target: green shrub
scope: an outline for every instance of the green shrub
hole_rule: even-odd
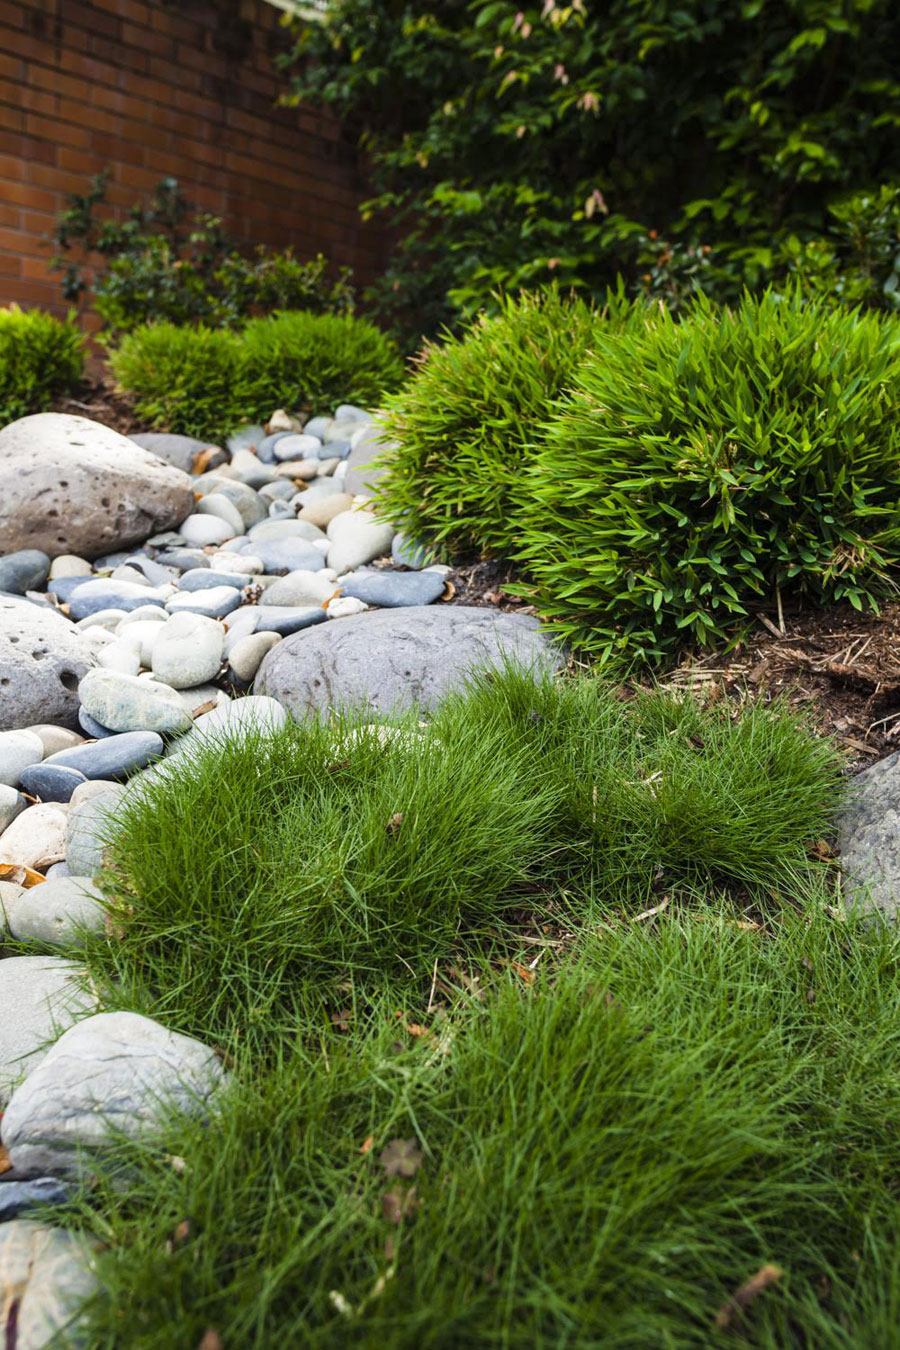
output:
[[[680,325],[661,311],[642,328],[614,338],[602,337],[551,421],[531,472],[520,556],[536,581],[538,605],[568,639],[592,652],[619,651],[657,661],[692,639],[701,644],[739,633],[755,609],[775,610],[779,602],[848,600],[860,609],[891,588],[889,569],[900,554],[900,323],[896,318],[838,310],[804,301],[796,290],[790,297],[745,298],[734,312],[717,310],[702,297]]]
[[[242,365],[240,340],[232,333],[203,326],[183,327],[170,322],[145,325],[126,335],[109,360],[120,389],[133,397],[137,413],[155,427],[207,439],[219,439],[245,420],[240,384]]]
[[[28,414],[45,410],[56,396],[72,392],[83,372],[83,340],[71,316],[64,322],[39,310],[23,311],[14,305],[0,311],[0,425]]]
[[[345,401],[368,407],[376,406],[385,391],[395,388],[403,378],[403,364],[391,340],[365,319],[344,315],[318,315],[299,311],[279,313],[267,319],[251,320],[240,333],[245,370],[243,394],[248,415],[267,415],[277,408],[322,411]]]
[[[377,495],[384,510],[413,537],[467,551],[511,551],[517,540],[512,521],[535,424],[548,416],[552,403],[570,382],[589,345],[601,315],[579,299],[565,299],[555,290],[503,301],[500,315],[479,317],[458,339],[447,333],[443,344],[425,347],[414,376],[387,403],[386,429],[400,449],[391,455],[389,473],[380,481]]]

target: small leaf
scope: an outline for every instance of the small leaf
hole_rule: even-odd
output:
[[[423,1155],[417,1144],[415,1139],[407,1139],[398,1138],[391,1140],[380,1156],[380,1162],[389,1177],[394,1176],[413,1177],[423,1161]]]

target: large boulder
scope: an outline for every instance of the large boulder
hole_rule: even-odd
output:
[[[15,1350],[42,1350],[46,1346],[63,1344],[74,1350],[87,1344],[86,1331],[80,1315],[82,1306],[97,1289],[93,1243],[85,1236],[29,1219],[16,1219],[0,1226],[0,1344]]]
[[[378,611],[335,621],[284,639],[264,659],[255,683],[255,692],[276,698],[298,719],[311,710],[323,711],[333,707],[352,706],[383,712],[415,704],[430,709],[447,693],[461,685],[472,668],[499,667],[507,656],[530,668],[553,669],[561,663],[561,655],[547,643],[536,619],[479,607],[447,606],[434,608],[430,606]]]
[[[80,679],[94,663],[93,647],[69,620],[49,606],[39,605],[18,597],[0,594],[0,730],[22,728],[34,723],[52,723],[72,728],[76,727],[79,702],[77,690]]]
[[[81,982],[79,968],[71,960],[46,956],[10,956],[0,960],[0,1111],[6,1105],[16,1084],[43,1059],[54,1039],[81,1017],[94,1011],[95,1000]]]
[[[860,908],[864,912],[880,913],[887,919],[894,920],[900,908],[900,751],[866,769],[852,781],[849,800],[838,821],[842,874],[842,891],[848,906]]]
[[[145,541],[151,535],[177,526],[190,512],[194,503],[190,477],[110,428],[86,418],[67,414],[43,413],[19,419],[0,430],[0,553],[37,548],[51,557],[71,553],[89,559]]]

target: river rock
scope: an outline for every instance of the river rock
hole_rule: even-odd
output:
[[[277,476],[274,470],[259,460],[257,456],[243,450],[239,450],[232,456],[231,467],[238,480],[256,490],[273,480]]]
[[[240,428],[226,439],[226,447],[229,453],[233,456],[240,451],[249,451],[256,448],[266,435],[264,428],[258,424],[251,424]]]
[[[213,619],[194,613],[181,612],[172,614],[153,647],[152,668],[154,675],[175,689],[190,688],[213,679],[217,675],[222,662],[225,637],[225,629]],[[199,594],[212,595],[211,590]]]
[[[245,573],[214,570],[210,568],[196,568],[184,572],[179,583],[179,590],[188,592],[211,589],[215,587],[230,586],[239,591],[249,584],[253,574]]]
[[[220,463],[226,456],[221,448],[204,441],[184,435],[162,432],[138,433],[130,439],[159,458],[188,474],[192,473],[193,467],[199,455],[210,449],[214,451],[210,463],[218,457]]]
[[[360,599],[371,605],[385,607],[425,606],[431,604],[442,596],[445,586],[444,576],[426,572],[399,572],[391,570],[365,570],[348,574],[341,578],[341,584],[344,594]]]
[[[111,735],[103,739],[58,752],[44,762],[44,766],[66,766],[79,771],[86,779],[110,781],[126,777],[163,754],[164,744],[161,736],[154,732],[139,730]]]
[[[71,806],[68,815],[66,842],[66,860],[74,876],[92,878],[96,876],[105,864],[107,848],[116,828],[116,812],[123,799],[125,788],[117,784],[111,784],[95,794],[79,800]],[[89,780],[85,786],[96,787],[100,785]]]
[[[79,692],[84,710],[103,727],[113,731],[155,731],[162,735],[176,735],[190,728],[190,721],[174,689],[150,679],[121,675],[114,672],[95,668],[87,673],[81,683]]]
[[[28,808],[16,817],[0,837],[0,862],[40,870],[66,857],[65,844],[67,817],[64,807],[55,803],[42,803]]]
[[[865,913],[877,914],[888,920],[895,920],[900,909],[900,750],[861,772],[851,781],[848,801],[841,813],[838,822],[839,845],[842,871],[842,891],[847,904]]]
[[[246,484],[236,480],[226,480],[217,486],[215,495],[221,496],[231,504],[239,513],[242,523],[241,533],[266,518],[267,506],[260,494]]]
[[[86,560],[75,555],[61,554],[54,558],[50,564],[49,579],[63,579],[69,577],[86,577],[92,574],[91,563]]]
[[[40,413],[17,420],[0,430],[0,553],[35,547],[50,556],[75,553],[88,559],[144,540],[150,535],[177,524],[191,510],[192,492],[189,477],[112,429],[83,417],[57,413]]]
[[[317,571],[325,566],[325,558],[312,542],[301,538],[289,537],[272,540],[253,539],[244,546],[247,553],[259,558],[263,564],[266,573],[275,574],[303,570]],[[278,524],[283,522],[272,522]]]
[[[35,722],[50,721],[67,726],[77,725],[78,681],[94,663],[93,652],[82,636],[65,617],[48,608],[41,608],[17,597],[0,596],[0,729],[23,727]]]
[[[107,609],[118,609],[126,613],[147,605],[162,606],[164,602],[162,597],[146,585],[120,580],[98,578],[81,582],[72,589],[68,596],[69,612],[72,621],[79,621]]]
[[[44,756],[43,742],[37,734],[28,730],[11,730],[0,733],[0,783],[13,787],[18,786],[23,771],[32,765],[40,762]]]
[[[243,534],[245,530],[245,523],[236,506],[221,493],[215,492],[203,497],[196,505],[195,510],[196,515],[211,515],[223,521],[225,525],[229,527],[231,537]]]
[[[337,593],[340,585],[330,576],[324,576],[319,572],[304,570],[296,570],[276,579],[264,592],[260,600],[261,607],[303,605],[301,606],[321,605]]]
[[[351,450],[346,462],[347,468],[344,482],[346,491],[355,494],[364,492],[371,493],[374,486],[386,471],[385,467],[380,465],[376,467],[372,462],[384,455],[389,455],[398,448],[397,443],[389,440],[383,430],[373,424],[360,429],[354,427],[351,442]]]
[[[262,632],[248,635],[238,640],[231,649],[229,656],[230,669],[236,680],[248,683],[255,677],[263,658],[281,639],[280,634],[273,632]]]
[[[171,615],[186,613],[211,619],[222,618],[240,606],[241,600],[240,590],[229,584],[192,591],[180,591],[169,600],[167,607]]]
[[[217,516],[213,515],[193,513],[187,516],[182,522],[179,528],[180,535],[187,544],[201,546],[224,543],[240,531],[235,529]]]
[[[561,665],[560,655],[547,644],[536,619],[478,607],[446,606],[381,611],[348,618],[319,630],[287,638],[265,657],[254,685],[255,692],[277,698],[298,720],[310,711],[322,711],[341,706],[363,707],[384,713],[413,704],[432,709],[445,694],[460,687],[471,669],[501,666],[505,658],[513,658],[526,667],[547,670]]]
[[[370,608],[365,602],[355,597],[340,595],[329,601],[325,607],[328,619],[340,619],[354,616],[365,612]]]
[[[297,518],[301,521],[314,525],[321,529],[325,529],[335,517],[350,509],[353,502],[352,495],[338,490],[330,494],[313,500],[307,505],[302,506]]]
[[[377,518],[372,512],[361,509],[351,509],[334,517],[328,525],[327,534],[330,544],[327,556],[328,565],[339,574],[355,569],[389,552],[395,531],[392,525]]]
[[[23,796],[14,788],[4,784],[0,784],[0,836],[17,816],[25,809],[27,804]]]
[[[85,1330],[81,1325],[80,1308],[95,1292],[97,1284],[93,1246],[86,1236],[26,1218],[17,1218],[0,1226],[0,1340],[11,1350],[45,1350],[51,1346],[65,1345],[72,1350],[86,1350]]]
[[[41,741],[44,756],[47,757],[66,749],[71,749],[78,745],[83,744],[84,738],[77,733],[64,727],[48,723],[40,723],[24,728],[28,731],[38,736]]]
[[[79,1017],[93,1011],[97,1000],[78,983],[79,967],[72,960],[42,956],[11,956],[0,961],[0,1110],[6,1105],[14,1084],[42,1059],[48,1044]]]
[[[256,627],[257,632],[274,632],[283,636],[294,633],[322,622],[327,618],[326,612],[320,605],[307,607],[298,606],[274,606],[260,607]]]
[[[46,553],[33,549],[27,549],[0,556],[0,591],[21,595],[30,590],[39,590],[47,580],[50,568],[50,559]]]
[[[58,1179],[46,1177],[27,1181],[15,1182],[6,1181],[0,1185],[0,1225],[7,1223],[25,1213],[47,1204],[62,1204],[70,1198],[70,1188]],[[0,1322],[0,1333],[3,1329],[2,1320]]]
[[[25,891],[11,908],[9,924],[13,937],[21,941],[37,941],[62,947],[76,945],[80,942],[83,931],[100,931],[104,927],[106,912],[101,902],[101,893],[91,881],[83,877],[69,876],[50,879]]]
[[[43,803],[67,803],[78,786],[86,780],[85,775],[74,769],[42,763],[34,765],[22,772],[21,785],[24,792],[39,799]]]
[[[177,1111],[204,1112],[225,1075],[214,1052],[197,1040],[169,1030],[146,1017],[128,1011],[91,1015],[65,1032],[13,1093],[0,1124],[0,1136],[18,1176],[79,1175],[79,1151],[108,1143],[112,1133],[138,1139]]]
[[[295,518],[281,520],[266,520],[253,527],[249,532],[250,542],[265,541],[271,542],[280,539],[295,538],[311,542],[324,536],[322,530],[307,521],[301,521]]]
[[[273,447],[274,457],[277,462],[298,461],[313,458],[317,456],[322,444],[318,437],[304,433],[292,433],[279,437]]]

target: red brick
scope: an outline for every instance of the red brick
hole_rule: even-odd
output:
[[[88,144],[88,133],[84,128],[72,125],[68,120],[47,117],[41,114],[29,113],[26,118],[26,130],[28,134],[53,143],[80,149],[84,149]]]

